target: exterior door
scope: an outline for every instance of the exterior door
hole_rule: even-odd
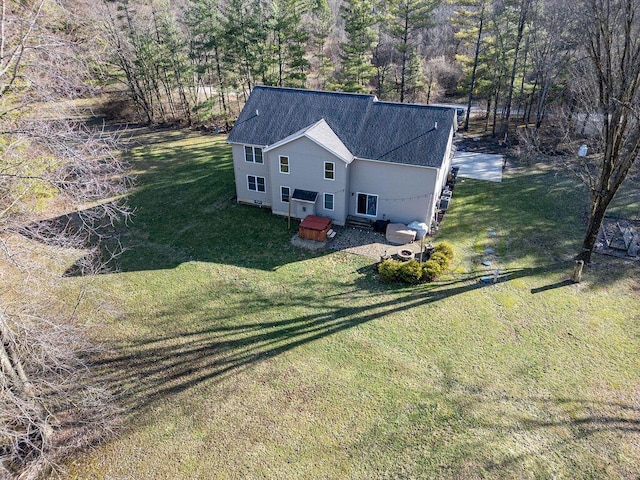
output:
[[[377,217],[377,209],[378,197],[379,196],[365,193],[357,193],[357,199],[356,214],[363,215],[373,217]]]

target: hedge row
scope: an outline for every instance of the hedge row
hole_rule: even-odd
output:
[[[410,284],[415,284],[424,281],[428,282],[433,281],[448,269],[451,262],[454,256],[453,246],[447,242],[442,242],[435,245],[435,249],[429,260],[421,264],[417,260],[413,259],[405,262],[389,259],[382,262],[378,265],[378,272],[381,278],[388,282],[398,281]]]

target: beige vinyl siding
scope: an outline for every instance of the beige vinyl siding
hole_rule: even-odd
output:
[[[438,179],[438,169],[357,159],[351,164],[351,184],[349,190],[349,213],[355,215],[357,206],[357,193],[362,192],[378,196],[377,214],[376,219],[386,219],[393,222],[406,223],[416,220],[429,224],[434,200],[435,187]]]
[[[267,152],[266,154],[272,186],[272,212],[279,215],[288,215],[290,205],[280,200],[280,186],[290,186],[292,195],[295,189],[300,189],[318,192],[318,197],[315,208],[315,214],[332,218],[336,224],[344,224],[347,211],[347,182],[349,177],[346,163],[314,142],[305,137],[301,137]],[[324,162],[331,162],[335,164],[334,180],[324,180]],[[324,193],[332,193],[334,197],[334,210],[324,210]],[[289,160],[289,174],[280,173],[279,162],[280,156],[287,156]]]
[[[236,193],[238,202],[267,207],[272,206],[272,190],[273,188],[267,163],[266,155],[263,155],[263,163],[246,162],[245,155],[244,145],[238,144],[231,144],[232,150],[234,172],[236,181]],[[247,177],[250,175],[257,177],[263,177],[265,180],[265,192],[249,191]],[[279,186],[276,190],[279,197],[280,191]]]

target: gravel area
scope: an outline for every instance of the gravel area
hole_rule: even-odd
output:
[[[415,255],[419,254],[421,243],[418,241],[403,245],[394,245],[388,242],[383,234],[367,230],[350,227],[333,226],[332,228],[336,231],[336,236],[331,240],[320,242],[302,239],[296,234],[291,240],[293,245],[314,251],[326,250],[333,251],[343,251],[349,253],[360,255],[379,261],[381,256],[386,255],[395,257],[400,250],[409,250]]]

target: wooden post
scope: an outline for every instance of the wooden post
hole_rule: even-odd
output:
[[[291,199],[289,196],[288,207],[288,230],[290,230],[291,224]]]
[[[576,260],[575,265],[573,273],[571,279],[574,283],[580,283],[582,279],[582,273],[584,265],[584,261],[582,260]]]
[[[421,238],[420,255],[420,264],[424,263],[423,262],[424,248],[424,237],[427,235],[425,235]]]

